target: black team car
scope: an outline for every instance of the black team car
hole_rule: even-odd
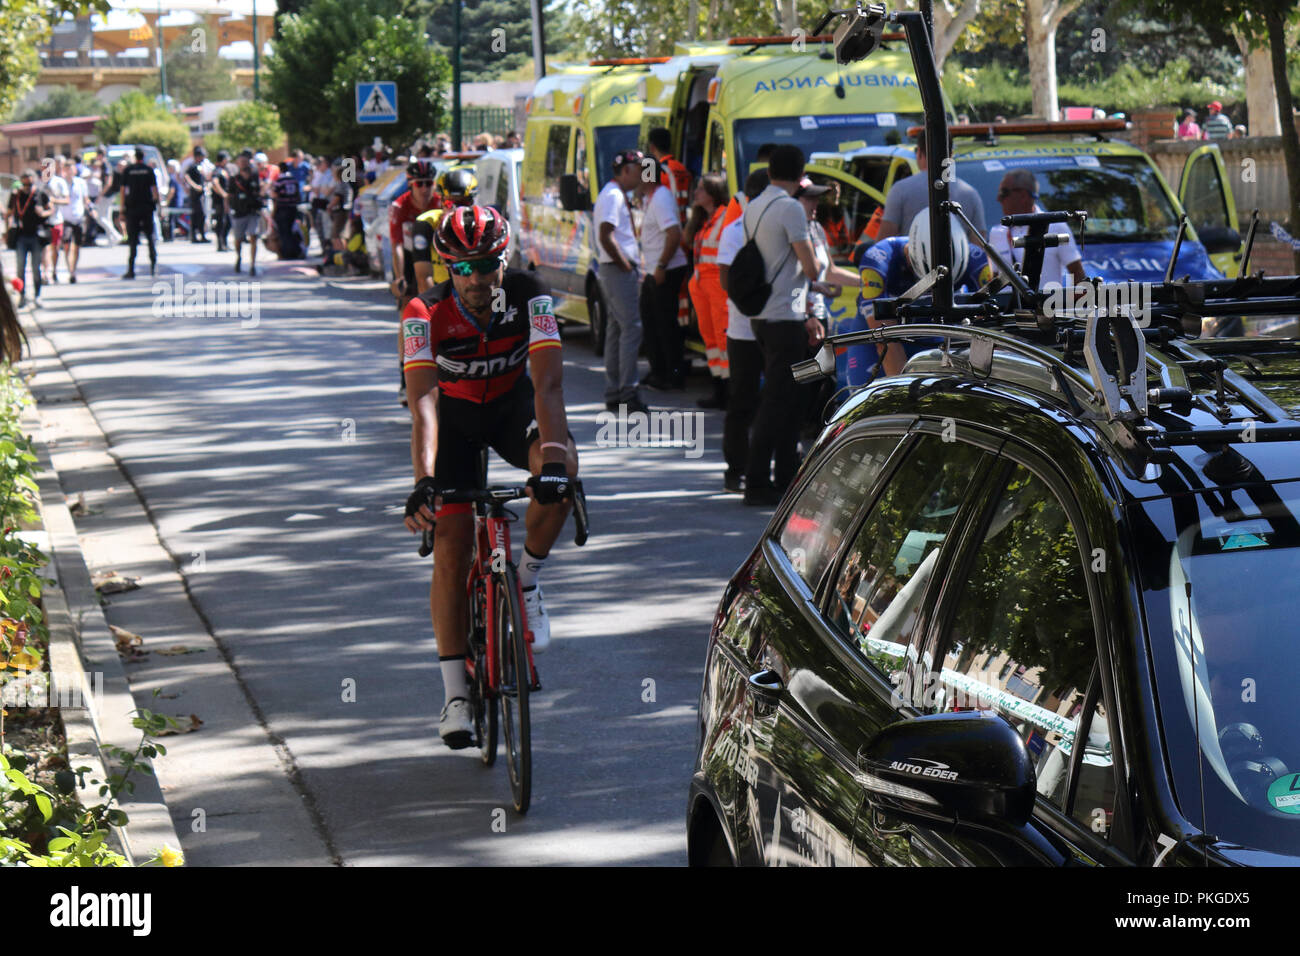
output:
[[[1300,278],[1247,275],[1253,224],[1240,277],[1198,283],[1166,277],[1142,308],[1116,302],[1057,315],[1047,310],[1033,274],[1050,213],[1028,216],[1027,281],[954,298],[945,274],[946,236],[934,242],[937,270],[902,298],[877,305],[877,317],[919,323],[837,337],[829,344],[925,340],[902,372],[856,392],[835,412],[758,544],[730,581],[713,622],[699,707],[699,739],[687,810],[689,859],[695,865],[1294,865],[1300,861],[1300,645],[1292,629],[1300,612],[1300,342],[1260,338],[1196,338],[1206,318],[1300,314]],[[907,30],[927,108],[928,144],[944,143],[943,115],[918,13],[892,15]],[[865,8],[836,30],[837,56],[880,31],[884,8]],[[805,381],[834,368],[828,351],[795,369]]]

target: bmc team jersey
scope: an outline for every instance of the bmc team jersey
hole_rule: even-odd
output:
[[[451,282],[440,284],[410,301],[403,314],[402,327],[404,369],[436,367],[440,392],[447,397],[485,404],[505,395],[525,373],[525,361],[537,349],[561,347],[561,340],[549,290],[530,271],[506,270],[501,289],[504,293],[503,311],[494,312],[484,327],[462,307]]]
[[[408,192],[402,195],[391,204],[389,218],[390,241],[394,250],[400,246],[404,251],[404,276],[410,289],[414,290],[413,253],[413,230],[415,221],[419,215],[428,210],[418,208],[414,202],[414,193]]]

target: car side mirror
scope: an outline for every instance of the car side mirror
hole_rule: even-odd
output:
[[[1197,229],[1197,236],[1209,254],[1215,254],[1238,251],[1241,247],[1242,237],[1238,231],[1227,227],[1203,227]]]
[[[1031,817],[1036,795],[1036,774],[1029,752],[1015,730],[997,714],[976,711],[927,715],[901,721],[879,731],[860,752],[858,780],[869,793],[868,799],[887,811],[931,825],[936,821],[1005,831],[1024,827]]]
[[[568,211],[584,211],[590,207],[589,195],[584,194],[576,174],[563,174],[560,179],[560,203],[562,208]]]

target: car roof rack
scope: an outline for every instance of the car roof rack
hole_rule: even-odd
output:
[[[1252,351],[1241,344],[1196,341],[1206,317],[1300,314],[1300,276],[1246,275],[1247,261],[1236,278],[1198,281],[1175,277],[1176,249],[1163,281],[1156,283],[1106,283],[1096,279],[1063,287],[1034,288],[974,231],[958,204],[947,199],[933,179],[929,182],[932,270],[900,297],[873,301],[874,318],[908,323],[829,336],[816,357],[792,366],[799,382],[835,374],[835,347],[924,339],[941,341],[943,367],[983,381],[993,374],[995,353],[1002,350],[1044,367],[1051,385],[1044,393],[1079,420],[1127,432],[1125,444],[1149,460],[1170,460],[1174,446],[1197,445],[1226,449],[1234,443],[1300,440],[1300,422],[1220,358]],[[887,23],[904,27],[925,111],[928,163],[941,169],[946,153],[948,126],[928,28],[920,12],[887,12],[883,4],[859,2],[853,8],[829,10],[811,32],[819,36],[832,24],[836,60],[844,64],[863,59],[879,46]],[[955,214],[1003,275],[974,294],[953,294],[950,213]],[[986,135],[990,126],[1008,133],[1103,133],[1127,127],[1122,119],[967,125],[950,128],[955,135]],[[1056,240],[1040,224],[1025,237],[1026,257]],[[1259,349],[1273,348],[1277,340],[1261,338]],[[953,342],[966,343],[965,352],[953,352]]]

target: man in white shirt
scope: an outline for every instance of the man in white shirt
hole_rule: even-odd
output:
[[[753,423],[748,466],[745,473],[745,505],[773,507],[793,479],[798,465],[797,446],[802,405],[790,366],[806,357],[809,348],[819,345],[826,332],[820,322],[806,312],[808,284],[817,281],[820,269],[811,244],[807,213],[800,202],[792,198],[802,183],[805,157],[798,147],[786,144],[773,149],[769,162],[769,187],[748,203],[741,220],[761,253],[771,291],[764,307],[750,322],[764,357],[764,384]]]
[[[641,233],[642,262],[645,273],[640,296],[640,310],[651,371],[642,384],[662,390],[684,390],[686,369],[683,331],[678,322],[679,294],[690,270],[681,242],[682,232],[677,203],[672,191],[666,184],[665,169],[657,164],[640,176],[638,187],[644,212]]]
[[[42,168],[42,186],[52,210],[52,215],[45,221],[51,228],[52,237],[50,242],[43,251],[44,266],[50,282],[58,282],[57,273],[58,251],[62,242],[64,217],[69,201],[69,191],[67,183],[62,174],[63,165],[66,161],[65,157],[59,155],[45,161]]]
[[[1045,247],[1038,285],[1041,290],[1047,282],[1061,284],[1067,281],[1064,277],[1067,269],[1074,282],[1083,282],[1085,277],[1080,254],[1067,223],[1054,223],[1048,226],[1048,233],[1063,235],[1064,240],[1060,245]],[[1021,168],[1007,171],[1001,181],[997,197],[1006,216],[1045,211],[1035,203],[1038,193],[1037,182],[1031,170]],[[1023,266],[1025,248],[1013,248],[1013,240],[1028,234],[1028,226],[1009,227],[998,224],[989,231],[989,243],[1009,264]]]
[[[60,172],[68,186],[69,201],[64,210],[64,231],[63,239],[65,260],[68,268],[70,283],[76,284],[76,270],[79,258],[79,250],[84,241],[83,227],[85,222],[88,202],[88,192],[86,180],[76,173],[76,165],[71,162],[64,162],[61,167]]]
[[[637,149],[615,154],[613,161],[613,175],[600,192],[593,210],[593,220],[597,233],[598,282],[606,316],[604,354],[606,377],[605,402],[607,410],[614,411],[625,404],[628,411],[648,411],[637,390],[637,361],[642,335],[638,306],[641,277],[639,266],[641,252],[636,235],[627,193],[639,185],[644,157]]]

